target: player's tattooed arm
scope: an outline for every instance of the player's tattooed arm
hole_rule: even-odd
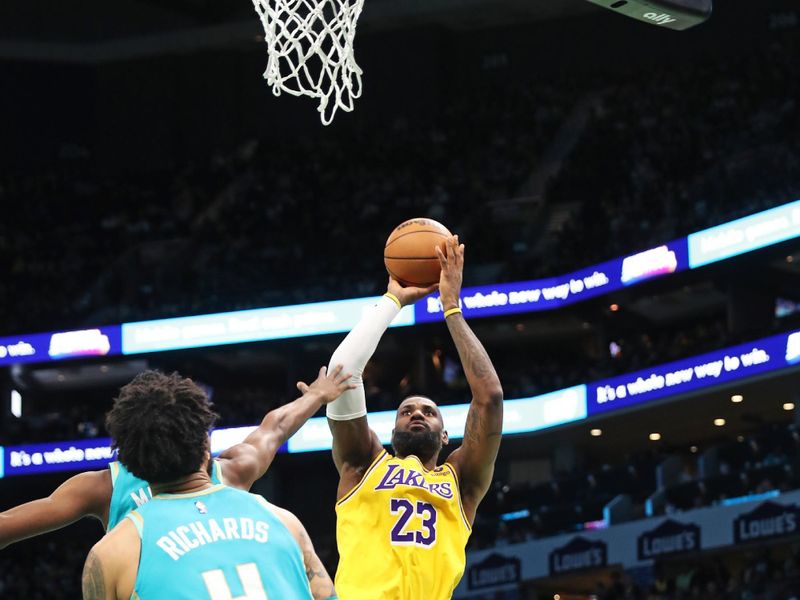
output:
[[[307,534],[304,530],[301,536],[303,539],[303,557],[309,584],[314,600],[324,600],[336,597],[334,585],[324,566],[315,551],[312,542]]]
[[[82,582],[83,600],[105,600],[113,598],[107,594],[106,584],[101,562],[97,555],[96,551],[92,549],[87,558],[84,567],[82,577]]]
[[[446,322],[457,351],[473,397],[469,408],[462,446],[451,454],[448,460],[459,472],[464,510],[472,521],[478,504],[490,486],[502,434],[503,408],[503,393],[499,378],[485,349],[460,313],[447,316]],[[437,248],[442,270],[440,281],[440,296],[444,310],[458,307],[463,274],[464,244],[459,244],[457,236],[453,236],[446,241],[444,252]]]
[[[337,598],[333,582],[315,551],[313,544],[304,526],[294,514],[287,510],[270,504],[272,510],[289,530],[300,548],[311,592],[314,600],[323,600],[331,598]]]

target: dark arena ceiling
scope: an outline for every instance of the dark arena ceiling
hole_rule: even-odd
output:
[[[53,0],[6,0],[0,4],[0,43],[39,43],[88,44],[132,39],[221,28],[255,34],[259,31],[259,22],[251,2],[223,0],[118,0],[111,2],[96,0],[78,0],[74,2],[60,2]],[[425,24],[438,24],[456,28],[474,28],[506,23],[560,18],[573,15],[603,11],[581,0],[366,0],[361,24],[365,27],[391,28]]]

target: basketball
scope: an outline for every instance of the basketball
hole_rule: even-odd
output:
[[[434,220],[426,218],[414,218],[401,223],[391,233],[386,242],[384,252],[384,261],[388,272],[404,286],[426,287],[438,282],[440,275],[440,263],[435,251],[437,245],[444,249],[445,240],[452,234],[445,226]]]

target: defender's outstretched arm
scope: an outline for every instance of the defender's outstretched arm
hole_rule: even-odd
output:
[[[62,528],[84,517],[93,516],[99,519],[105,527],[108,515],[108,509],[113,491],[110,472],[106,469],[101,471],[91,471],[78,474],[72,477],[59,486],[49,497],[33,500],[0,513],[0,549],[19,541]]]
[[[317,379],[309,385],[299,381],[297,386],[303,395],[292,402],[269,412],[258,427],[246,437],[244,441],[229,448],[221,453],[219,458],[223,463],[223,477],[228,485],[248,491],[255,481],[265,474],[275,457],[279,449],[324,404],[329,403],[354,386],[348,383],[350,373],[342,373],[342,366],[338,365],[327,372],[325,366],[320,369]]]

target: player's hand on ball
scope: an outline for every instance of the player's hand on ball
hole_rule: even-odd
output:
[[[316,393],[323,404],[330,403],[347,390],[351,389],[355,389],[356,385],[348,382],[352,373],[342,373],[343,365],[338,365],[329,373],[327,373],[327,367],[323,366],[320,370],[317,379],[309,385],[301,381],[296,384],[298,389],[302,394],[311,393]]]
[[[424,297],[434,292],[439,286],[438,282],[428,287],[418,287],[410,286],[404,287],[394,278],[390,276],[387,291],[397,297],[402,306],[412,304]]]
[[[439,286],[440,300],[444,310],[460,306],[459,301],[463,277],[464,254],[465,246],[459,243],[458,235],[453,235],[446,240],[444,252],[438,245],[436,251],[441,267],[441,272]]]

